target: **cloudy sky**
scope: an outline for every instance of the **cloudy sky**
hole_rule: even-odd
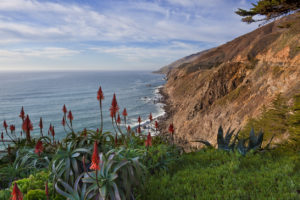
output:
[[[249,8],[254,0],[127,0],[0,0],[0,70],[155,70],[180,58],[202,50],[217,46],[245,33],[257,28],[257,24],[248,25],[241,22],[240,17],[233,13],[238,8]]]

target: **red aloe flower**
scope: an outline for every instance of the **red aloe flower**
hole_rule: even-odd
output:
[[[155,121],[155,127],[156,131],[158,128],[158,123],[159,122]]]
[[[48,133],[49,136],[51,132],[52,134],[52,124],[50,122]]]
[[[118,138],[116,133],[115,135],[115,146],[117,146],[118,142]]]
[[[71,110],[70,110],[68,114],[68,116],[67,116],[70,121],[73,121],[73,116]]]
[[[43,144],[41,140],[39,140],[36,144],[35,149],[35,153],[39,155],[43,152]]]
[[[119,113],[116,121],[119,125],[121,123],[121,119]]]
[[[102,89],[100,86],[99,89],[97,93],[97,100],[102,101],[104,98],[103,91],[102,93]]]
[[[119,110],[119,107],[116,99],[116,95],[114,94],[111,105],[110,109],[111,115],[111,117],[114,117]]]
[[[15,125],[10,125],[10,130],[11,132],[15,131]]]
[[[141,128],[142,127],[138,126],[137,131],[140,135],[141,132]]]
[[[55,137],[55,133],[54,126],[52,126],[51,133],[52,137],[54,138]]]
[[[43,128],[43,123],[42,116],[40,119],[39,126],[42,131]]]
[[[152,146],[152,138],[150,133],[149,131],[147,138],[147,140],[145,142],[145,146],[148,147]]]
[[[150,113],[149,118],[149,119],[151,123],[153,119],[152,114],[153,113]]]
[[[92,164],[90,168],[92,170],[100,170],[100,165],[99,167],[100,161],[98,150],[98,146],[96,140],[94,143],[94,149],[92,157]]]
[[[47,199],[48,200],[49,200],[49,196],[48,185],[48,181],[46,181],[45,184],[45,192]]]
[[[127,130],[129,133],[131,130],[131,129],[130,125],[128,125]]]
[[[174,127],[172,122],[169,126],[168,132],[169,131],[173,136],[174,132]]]
[[[67,113],[67,109],[64,103],[62,110],[65,115]]]
[[[24,120],[25,116],[25,114],[23,106],[22,106],[19,117],[23,120]]]
[[[124,117],[127,117],[128,113],[127,115],[127,111],[125,107],[122,114]]]
[[[11,196],[11,200],[23,200],[23,196],[22,193],[18,187],[16,181],[14,184],[13,190],[11,194],[12,198]]]
[[[7,133],[7,131],[8,126],[5,119],[3,122],[3,126]]]
[[[31,140],[30,135],[30,131],[34,130],[33,129],[33,126],[30,120],[28,115],[27,115],[23,123],[22,128],[25,133],[26,133],[26,137],[27,141],[30,141]]]
[[[139,125],[141,122],[141,117],[139,115],[138,119]]]
[[[88,129],[84,128],[83,133],[83,134],[86,138],[87,134],[87,130]]]
[[[1,139],[3,142],[4,139],[4,135],[2,131],[1,133]]]
[[[65,117],[63,117],[62,122],[61,122],[64,127],[65,127],[66,124]]]

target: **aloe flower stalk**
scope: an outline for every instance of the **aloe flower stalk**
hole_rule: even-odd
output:
[[[6,132],[7,132],[8,125],[7,124],[5,119],[3,122],[3,126]]]
[[[174,144],[174,126],[172,122],[169,126],[169,129],[168,130],[170,134],[171,132],[173,144]]]
[[[46,181],[45,184],[45,192],[47,199],[47,200],[51,199],[49,197],[48,182],[48,181]]]
[[[157,134],[158,126],[159,128],[158,124],[158,123],[159,122],[155,121],[155,131]]]
[[[35,148],[35,152],[39,157],[40,155],[43,151],[43,144],[41,140],[39,140],[36,144]]]
[[[125,107],[122,113],[122,114],[124,118],[124,122],[126,128],[126,119],[128,115],[126,108]]]
[[[94,148],[92,158],[92,163],[90,167],[91,170],[100,170],[100,160],[99,155],[97,142],[95,140],[94,144]]]
[[[24,123],[25,118],[25,114],[23,106],[22,106],[19,117],[21,118]]]
[[[153,120],[152,113],[150,113],[149,116],[150,124]]]
[[[101,122],[100,127],[100,131],[102,134],[103,128],[103,119],[102,104],[102,100],[104,100],[104,95],[101,87],[99,87],[99,89],[97,93],[97,100],[99,101],[100,111]]]
[[[145,146],[147,147],[147,151],[149,147],[152,146],[152,138],[150,132],[148,132],[147,138],[145,142]]]
[[[43,138],[43,130],[42,132],[43,128],[43,121],[41,116],[40,119],[39,125],[40,131],[40,133]]]
[[[23,196],[22,193],[18,187],[16,181],[14,184],[13,190],[11,194],[11,200],[23,200]]]
[[[26,134],[26,139],[29,143],[31,140],[30,131],[34,130],[33,129],[33,126],[30,120],[28,115],[27,115],[23,123],[22,128],[23,130]]]
[[[55,136],[55,133],[54,126],[52,126],[51,133],[51,134],[53,138],[53,142],[55,142],[55,138],[54,140]]]

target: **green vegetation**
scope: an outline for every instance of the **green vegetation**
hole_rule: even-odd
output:
[[[298,0],[260,0],[256,3],[251,4],[253,7],[249,9],[251,10],[246,10],[239,8],[235,13],[243,17],[242,20],[243,22],[250,23],[261,21],[268,21],[290,13],[294,11],[296,11],[300,9],[300,1]],[[253,18],[258,15],[263,16],[265,17],[263,18],[257,19]]]
[[[299,150],[300,139],[299,135],[300,125],[300,114],[299,110],[300,106],[300,96],[299,94],[295,96],[293,105],[289,106],[286,99],[279,94],[272,103],[270,108],[263,107],[263,110],[259,118],[254,119],[250,119],[246,125],[241,131],[240,135],[245,138],[250,130],[254,128],[255,131],[260,131],[261,129],[264,133],[264,141],[266,142],[270,140],[274,135],[274,140],[285,140],[289,137],[291,142],[286,142],[285,145],[292,145],[294,150]]]
[[[8,154],[0,159],[0,188],[0,199],[18,198],[23,195],[23,200],[61,200],[65,199],[74,200],[101,199],[105,200],[122,199],[266,199],[300,199],[300,156],[299,151],[300,131],[300,95],[295,96],[294,106],[288,106],[285,99],[278,95],[270,109],[264,109],[262,116],[258,119],[252,119],[241,133],[230,129],[224,132],[221,126],[217,135],[218,149],[213,149],[211,144],[203,140],[197,140],[210,147],[196,152],[186,153],[174,144],[171,135],[159,135],[152,138],[150,134],[142,134],[141,119],[138,118],[137,132],[132,131],[130,127],[122,126],[116,96],[114,95],[111,108],[112,125],[115,132],[102,132],[103,126],[100,122],[100,130],[86,130],[75,132],[72,126],[73,115],[70,110],[67,116],[67,108],[63,106],[63,116],[62,125],[69,130],[62,141],[56,141],[54,127],[50,125],[49,132],[50,136],[43,136],[43,125],[40,121],[41,136],[37,138],[31,138],[30,133],[32,126],[28,116],[24,119],[22,128],[26,134],[26,138],[17,138],[12,127],[10,134],[7,130],[7,125],[4,120],[3,126],[7,135],[12,138],[14,145],[7,148]],[[281,147],[276,149],[262,148],[263,138],[280,137],[287,133],[291,134],[289,138]],[[149,115],[150,126],[142,131],[157,131],[158,123],[153,123],[152,114]],[[126,108],[123,112],[124,123],[128,120]],[[102,98],[98,93],[100,106],[100,113],[102,113]],[[170,124],[169,131],[173,137],[174,131],[173,124]],[[20,116],[25,116],[23,107]],[[259,130],[264,129],[264,133]]]
[[[148,178],[139,198],[144,200],[163,199],[170,199],[175,200],[184,199],[188,200],[201,199],[281,199],[299,199],[300,179],[300,155],[288,155],[288,153],[272,152],[259,153],[255,154],[251,153],[244,156],[233,153],[211,149],[204,150],[183,155],[179,161],[169,167],[170,171],[167,172],[163,171]]]

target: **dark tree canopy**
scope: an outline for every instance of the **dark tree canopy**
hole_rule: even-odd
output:
[[[268,21],[274,19],[283,15],[285,15],[295,11],[300,10],[300,0],[260,0],[256,3],[252,4],[253,7],[249,9],[251,10],[246,10],[239,8],[235,13],[243,17],[242,20],[243,22],[250,23],[260,21]],[[257,15],[261,16],[264,18],[254,19],[255,18],[253,17]]]

